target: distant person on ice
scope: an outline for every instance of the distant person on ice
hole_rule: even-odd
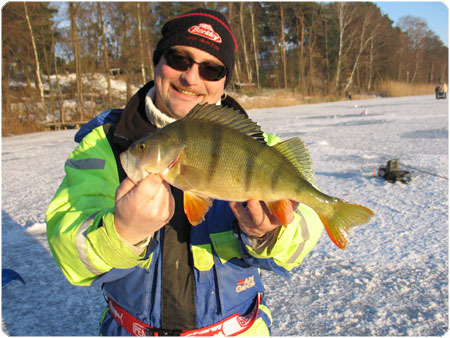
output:
[[[283,228],[259,201],[251,200],[244,204],[215,200],[204,222],[194,227],[188,222],[183,210],[183,192],[169,185],[158,175],[150,175],[136,185],[125,175],[118,156],[135,141],[184,116],[198,103],[207,103],[233,107],[246,115],[241,106],[224,92],[231,80],[234,67],[237,41],[222,13],[204,9],[196,9],[167,21],[153,57],[155,67],[154,80],[144,85],[128,102],[117,123],[106,123],[89,132],[70,156],[65,165],[66,175],[47,210],[47,228],[48,240],[55,260],[71,283],[84,286],[103,286],[107,307],[101,319],[101,334],[105,336],[124,335],[239,335],[270,336],[271,314],[264,301],[259,268],[283,274],[300,264],[317,242],[323,230],[323,225],[315,212],[307,206],[292,204],[285,213],[290,224]],[[269,146],[279,142],[279,137],[263,134]]]

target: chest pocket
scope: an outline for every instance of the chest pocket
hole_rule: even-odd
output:
[[[237,240],[234,236],[232,231],[225,231],[227,232],[215,233],[210,234],[211,242],[216,253],[222,264],[226,263],[228,261],[233,258],[241,259],[242,257],[239,247],[239,244]]]
[[[234,237],[232,231],[228,231],[224,232],[210,234],[211,243],[194,245],[192,247],[192,251],[195,268],[200,271],[209,271],[214,265],[213,249],[221,263],[224,264],[231,259],[235,258],[238,259],[242,258],[238,241]]]

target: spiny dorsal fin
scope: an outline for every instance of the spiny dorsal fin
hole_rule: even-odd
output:
[[[293,164],[306,180],[312,184],[314,184],[315,176],[315,172],[312,160],[308,150],[306,146],[302,140],[298,137],[294,137],[273,146],[276,150],[280,152],[289,162]]]
[[[264,137],[259,125],[238,111],[231,107],[227,107],[209,104],[198,104],[184,117],[187,119],[194,119],[208,121],[226,126],[237,130],[250,136],[262,143],[265,144]]]

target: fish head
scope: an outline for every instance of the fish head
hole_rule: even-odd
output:
[[[158,174],[162,175],[176,163],[179,158],[181,153],[184,149],[184,145],[168,135],[161,133],[156,133],[141,139],[135,142],[124,152],[120,154],[120,160],[123,168],[129,178],[135,183],[136,183],[143,179],[150,174]]]

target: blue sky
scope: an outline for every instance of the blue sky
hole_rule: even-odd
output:
[[[397,24],[400,17],[408,15],[421,18],[427,23],[429,29],[435,33],[440,38],[444,45],[448,46],[448,8],[444,2],[434,1],[419,1],[415,2],[411,1],[378,1],[380,2],[373,2],[381,9],[382,13],[387,14],[390,19],[394,21],[394,26],[398,25]]]

